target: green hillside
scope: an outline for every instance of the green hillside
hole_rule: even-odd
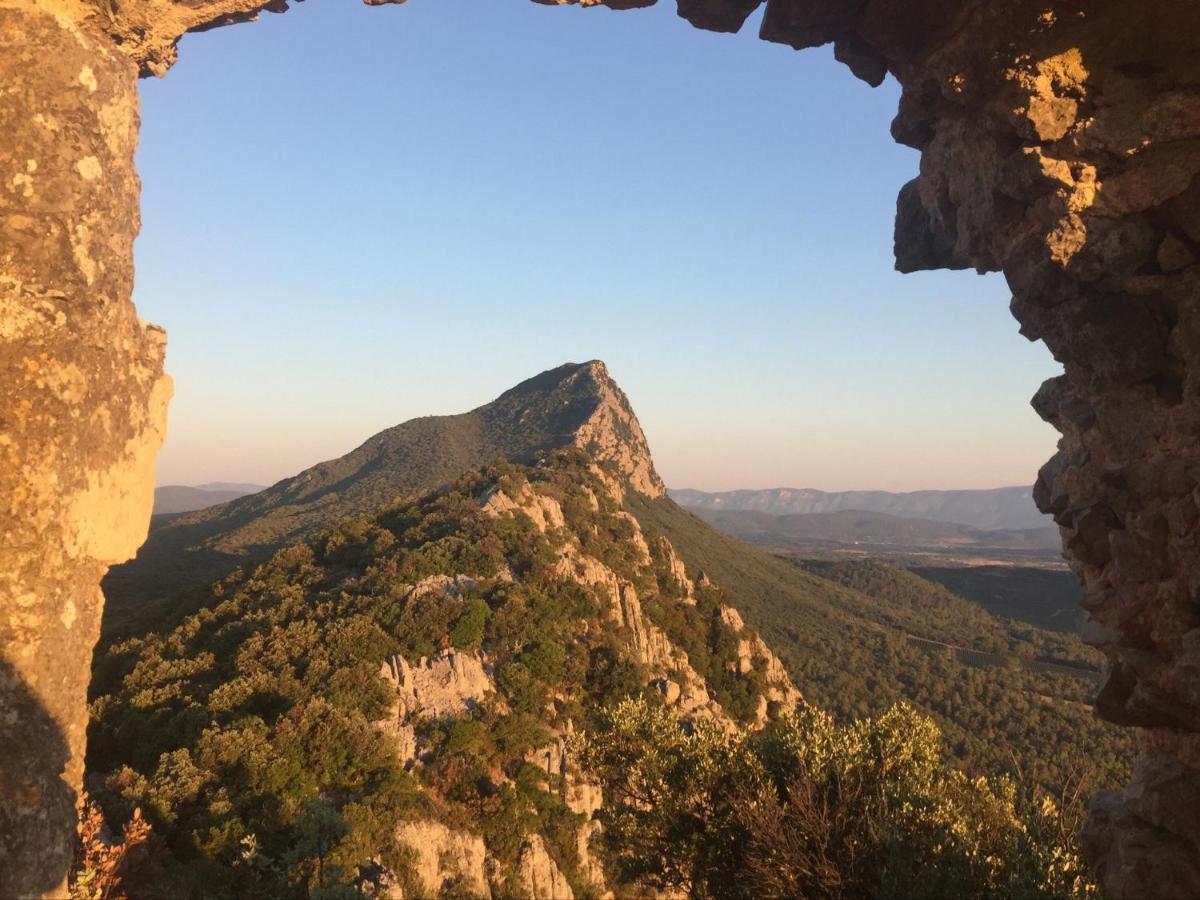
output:
[[[502,464],[462,476],[448,489],[395,505],[376,517],[349,519],[213,586],[208,604],[177,627],[116,643],[98,661],[88,764],[110,820],[123,821],[139,806],[155,828],[153,852],[135,896],[282,896],[360,883],[366,872],[398,881],[410,897],[424,892],[411,876],[414,848],[394,837],[406,821],[480,834],[512,893],[529,835],[538,833],[576,896],[594,893],[577,855],[577,834],[590,813],[571,798],[585,784],[558,764],[540,764],[575,728],[588,729],[605,705],[636,693],[699,720],[754,722],[774,687],[769,660],[756,653],[745,668],[739,642],[753,639],[721,615],[725,597],[715,586],[693,590],[681,581],[663,541],[646,543],[580,451],[563,451],[552,463],[530,468]],[[395,705],[425,669],[434,674],[415,705]],[[696,705],[659,687],[698,683],[704,696]],[[596,585],[562,567],[573,560],[602,578]],[[487,505],[493,496],[518,499],[522,508]],[[380,670],[406,673],[391,684]],[[683,663],[671,646],[687,647]]]
[[[1134,752],[1130,737],[1119,729],[1095,718],[1092,708],[1100,657],[1075,638],[996,618],[949,591],[902,570],[876,563],[821,566],[818,573],[744,544],[716,530],[669,499],[630,498],[630,508],[648,530],[666,535],[690,567],[704,570],[717,584],[732,585],[734,602],[782,660],[808,700],[845,718],[873,715],[904,699],[936,717],[956,758],[971,771],[1014,771],[1045,785],[1060,785],[1075,775],[1086,774],[1098,784],[1117,785],[1126,775]],[[911,640],[908,635],[985,652],[968,658],[951,648]],[[1020,661],[1052,660],[1068,664],[1062,668],[1021,666]],[[1092,771],[1079,773],[1079,760],[1088,760]]]
[[[912,571],[923,578],[940,584],[977,604],[994,615],[1025,621],[1047,630],[1077,634],[1085,616],[1081,605],[1082,591],[1077,577],[1072,572],[1015,566],[913,566]]]
[[[938,896],[1055,896],[1087,890],[1077,852],[1035,784],[1063,773],[1059,758],[1010,782],[994,777],[1006,763],[956,736],[986,720],[976,707],[992,701],[1011,708],[1020,683],[1003,677],[989,696],[950,657],[928,667],[885,628],[862,617],[872,598],[738,544],[665,501],[614,489],[584,452],[571,449],[526,467],[500,463],[372,516],[350,518],[210,587],[207,604],[175,627],[116,643],[98,661],[87,776],[110,822],[124,822],[139,808],[151,827],[148,851],[126,875],[132,895],[183,897],[529,896],[554,897],[638,896],[657,886],[741,897],[850,881],[857,891],[908,893],[920,884]],[[845,847],[832,850],[848,867],[833,880],[807,869],[796,841],[826,843],[803,819],[806,801],[792,790],[798,770],[846,817]],[[727,604],[741,610],[779,640],[811,703],[829,703],[843,712],[879,711],[904,694],[937,713],[947,732],[901,705],[874,720],[839,726],[813,705],[794,715],[795,693],[772,656]],[[1023,764],[1053,745],[1055,702],[1000,739]],[[794,830],[776,838],[762,830],[771,809]],[[1104,734],[1076,734],[1075,753],[1095,753]],[[957,707],[940,710],[939,678],[960,692]],[[945,766],[957,758],[990,778],[972,780]]]

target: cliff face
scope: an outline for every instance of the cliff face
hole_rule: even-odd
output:
[[[1196,52],[1200,8],[1186,0],[1131,2],[886,0],[834,3],[768,0],[761,37],[800,48],[833,42],[837,58],[872,85],[892,73],[904,89],[892,137],[921,151],[920,176],[899,191],[895,252],[900,270],[971,267],[1005,272],[1023,335],[1045,341],[1066,370],[1039,390],[1034,407],[1064,435],[1058,452],[1039,476],[1037,500],[1057,521],[1112,668],[1097,708],[1111,720],[1146,729],[1146,757],[1126,798],[1106,797],[1091,829],[1094,858],[1111,894],[1190,893],[1200,879],[1195,810],[1173,786],[1199,778],[1200,704],[1196,678],[1200,558],[1195,549],[1200,402],[1197,368],[1200,278],[1200,66]],[[29,803],[4,813],[6,881],[18,894],[54,889],[67,856],[68,823],[45,797],[77,789],[88,659],[101,601],[95,586],[105,567],[131,555],[150,513],[150,467],[161,435],[169,384],[161,374],[161,335],[138,321],[130,301],[132,240],[137,230],[135,74],[165,74],[180,35],[287,9],[283,0],[134,0],[117,7],[80,0],[3,0],[1,17],[0,188],[5,196],[0,282],[3,310],[4,512],[0,559],[5,709],[45,738],[4,773]],[[735,32],[759,4],[753,0],[679,0],[680,15],[702,28]],[[643,6],[650,0],[607,0],[611,8]]]
[[[6,894],[59,893],[70,858],[77,791],[82,777],[88,679],[103,603],[98,583],[107,566],[130,557],[145,537],[152,500],[154,458],[162,441],[171,383],[162,373],[165,334],[138,319],[130,301],[133,239],[138,228],[138,183],[133,164],[138,122],[135,65],[106,37],[86,28],[65,9],[0,3],[0,255],[0,722],[0,794],[0,890]]]

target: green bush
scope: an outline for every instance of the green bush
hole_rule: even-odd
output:
[[[603,813],[607,845],[624,877],[655,889],[718,897],[993,897],[1038,898],[1084,897],[1096,894],[1074,842],[1078,824],[1046,795],[1021,796],[1009,779],[973,779],[944,764],[940,733],[934,722],[901,703],[877,718],[839,725],[827,714],[808,706],[759,732],[730,735],[710,726],[684,731],[669,711],[632,698],[611,708],[595,730],[575,740],[582,762],[600,776],[609,803]]]

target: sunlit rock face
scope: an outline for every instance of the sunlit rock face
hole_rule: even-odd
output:
[[[1069,560],[1084,583],[1098,642],[1113,662],[1097,708],[1107,719],[1145,729],[1145,754],[1126,793],[1100,798],[1087,835],[1092,861],[1113,896],[1194,896],[1200,883],[1200,810],[1190,789],[1200,780],[1200,553],[1195,549],[1200,451],[1197,351],[1200,347],[1200,53],[1200,7],[1190,0],[1007,0],[769,0],[761,36],[799,48],[834,42],[836,57],[871,85],[893,73],[904,89],[892,136],[921,151],[920,176],[899,190],[895,248],[898,269],[963,268],[1005,272],[1023,335],[1045,341],[1066,371],[1040,388],[1033,405],[1063,435],[1058,452],[1039,474],[1036,501],[1060,523]],[[151,506],[152,460],[162,437],[169,383],[162,374],[163,334],[139,321],[129,300],[139,187],[132,163],[137,121],[135,74],[165,74],[181,34],[286,10],[286,0],[133,0],[116,5],[85,0],[0,0],[0,229],[0,395],[0,653],[0,704],[7,724],[1,777],[8,803],[0,814],[0,882],[17,895],[57,891],[69,857],[70,809],[80,782],[87,674],[102,600],[96,584],[108,565],[131,555],[144,534]],[[679,0],[679,14],[701,28],[736,32],[758,0]],[[650,0],[607,0],[614,9],[647,5]]]
[[[87,686],[103,601],[98,582],[108,565],[130,557],[146,535],[153,490],[153,462],[163,438],[170,383],[162,374],[164,333],[139,321],[129,300],[132,281],[132,243],[138,227],[138,181],[133,164],[138,122],[136,67],[105,35],[93,33],[65,8],[0,4],[0,330],[0,796],[0,894],[62,896],[83,769]]]

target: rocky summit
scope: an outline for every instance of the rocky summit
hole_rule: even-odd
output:
[[[501,460],[528,464],[537,453],[572,446],[587,450],[598,475],[618,494],[630,489],[652,499],[666,492],[653,464],[646,439],[628,400],[600,360],[578,364],[565,364],[523,381],[491,402],[464,414],[416,418],[380,432],[343,457],[318,464],[257,493],[175,518],[156,527],[133,561],[111,569],[103,584],[109,606],[106,631],[143,606],[169,600],[174,594],[221,577],[244,563],[260,561],[282,546],[312,534],[346,516],[370,514],[401,497],[444,486],[469,469]]]

